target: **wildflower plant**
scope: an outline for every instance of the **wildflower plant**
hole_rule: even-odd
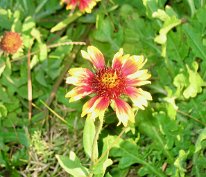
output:
[[[163,0],[111,0],[107,1],[93,0],[60,0],[12,1],[0,0],[0,176],[27,176],[120,177],[133,176],[162,177],[191,176],[206,177],[206,121],[205,117],[206,113],[206,37],[206,3],[202,0],[167,1]],[[87,44],[95,45],[87,47],[83,46]]]
[[[83,117],[86,115],[90,118],[94,119],[98,117],[102,119],[109,105],[111,105],[115,112],[119,121],[118,125],[122,122],[124,126],[128,126],[128,122],[134,123],[134,113],[131,107],[127,102],[122,99],[122,96],[127,95],[132,101],[134,106],[143,109],[147,106],[148,100],[152,100],[150,93],[141,89],[140,86],[151,83],[149,80],[150,76],[147,69],[141,70],[144,65],[146,61],[143,56],[129,55],[123,55],[123,49],[120,49],[114,56],[111,67],[105,66],[105,60],[103,55],[97,48],[93,46],[88,46],[87,51],[81,51],[83,58],[89,60],[93,65],[95,72],[93,72],[86,68],[73,68],[69,70],[70,76],[66,78],[66,83],[75,85],[77,87],[74,88],[66,94],[66,97],[70,98],[70,102],[76,101],[88,95],[92,94],[94,96],[84,104],[81,117]]]
[[[85,124],[83,139],[85,152],[91,159],[90,169],[84,169],[84,173],[82,172],[85,176],[91,176],[96,173],[96,168],[104,163],[101,173],[104,174],[107,167],[112,164],[111,159],[106,158],[103,156],[99,157],[98,148],[98,138],[102,128],[105,114],[106,111],[110,105],[116,113],[118,120],[118,125],[122,124],[126,127],[135,122],[135,115],[132,107],[140,109],[144,109],[148,104],[148,100],[152,100],[150,93],[140,88],[142,86],[150,83],[149,79],[151,75],[149,74],[147,69],[142,69],[147,60],[142,56],[123,54],[123,50],[122,48],[114,55],[111,67],[106,65],[104,57],[100,50],[93,46],[89,46],[86,51],[82,50],[81,53],[84,58],[90,61],[93,66],[94,72],[86,68],[72,68],[68,71],[69,75],[66,79],[66,83],[76,86],[65,95],[71,103],[91,94],[92,97],[83,105],[81,117],[87,116]],[[126,96],[131,99],[132,105],[126,102],[124,98]],[[57,156],[60,163],[64,168],[64,160]],[[71,152],[71,158],[75,158],[75,154]],[[73,174],[72,168],[68,173]],[[104,159],[103,162],[99,159]]]

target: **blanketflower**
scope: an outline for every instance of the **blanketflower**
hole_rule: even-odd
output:
[[[79,9],[82,13],[83,12],[91,13],[91,11],[98,1],[101,1],[99,0],[61,0],[61,2],[66,4],[66,9],[75,9],[77,5]]]
[[[22,42],[21,38],[19,34],[15,32],[5,32],[0,42],[0,47],[3,51],[7,53],[12,54],[16,53],[21,46],[22,46]]]
[[[134,124],[134,113],[131,107],[128,103],[123,100],[122,96],[128,96],[132,101],[134,106],[143,109],[148,105],[148,100],[152,100],[150,93],[139,88],[140,86],[151,83],[147,79],[151,76],[146,69],[140,70],[144,65],[146,61],[143,56],[129,55],[123,55],[123,49],[121,49],[114,55],[111,68],[105,65],[105,60],[103,55],[97,48],[93,46],[88,46],[87,51],[81,51],[83,58],[89,60],[93,65],[96,71],[93,72],[86,68],[73,68],[68,71],[70,76],[66,78],[66,84],[72,84],[77,87],[74,88],[66,94],[66,98],[70,98],[70,102],[76,101],[90,94],[95,95],[83,105],[82,113],[82,117],[86,115],[94,120],[96,117],[103,118],[105,112],[109,105],[115,110],[117,117],[119,120],[118,126],[121,122],[125,126],[127,126],[129,121]]]

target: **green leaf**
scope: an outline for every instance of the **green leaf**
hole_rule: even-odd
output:
[[[5,117],[6,117],[8,112],[7,113],[7,109],[0,101],[0,118]]]
[[[167,39],[167,33],[173,28],[181,24],[181,20],[179,19],[175,16],[170,17],[168,16],[169,17],[164,17],[164,21],[165,19],[164,23],[159,32],[159,35],[155,37],[154,41],[158,43],[158,44],[162,44],[162,45],[166,43]],[[155,16],[153,17],[157,17],[159,16]]]
[[[204,153],[200,153],[206,149],[205,145],[206,135],[206,128],[204,128],[199,135],[195,144],[195,152],[193,156],[193,163],[194,167],[193,170],[193,174],[195,174],[195,176],[200,177],[204,176],[205,172],[205,167],[206,159],[204,155]],[[204,147],[203,145],[204,143]]]
[[[12,142],[19,143],[27,147],[29,147],[29,141],[27,136],[26,133],[18,131],[19,132],[15,131],[11,131],[11,130],[8,132],[0,132],[0,137],[3,137],[4,143],[8,143]]]
[[[185,153],[185,152],[184,150],[180,150],[179,153],[179,154],[176,160],[175,159],[174,165],[176,168],[175,176],[184,177],[185,177],[185,173],[187,170],[186,171],[185,167],[187,156],[189,154]]]
[[[47,59],[47,51],[48,53],[47,49],[47,45],[42,43],[40,44],[39,45],[40,50],[39,57],[40,61],[43,61]]]
[[[35,26],[35,23],[33,19],[31,18],[33,17],[28,16],[25,20],[22,26],[22,32],[25,32],[23,33],[30,31],[32,31]]]
[[[13,20],[11,17],[11,11],[9,10],[7,10],[0,8],[0,27],[2,28],[6,28],[4,29],[10,30]]]
[[[38,70],[40,71],[36,72],[35,79],[42,85],[46,87],[48,86],[48,84],[45,78],[45,74],[43,70]]]
[[[138,146],[133,142],[125,141],[123,141],[120,145],[120,147],[118,148],[113,148],[110,153],[112,157],[113,156],[116,157],[120,157],[119,168],[121,168],[123,169],[128,167],[132,165],[137,163],[145,166],[150,172],[150,173],[159,177],[165,177],[165,176],[159,169],[155,168],[152,164],[148,163],[145,159],[140,153]]]
[[[88,177],[89,172],[87,168],[81,165],[80,161],[77,156],[76,156],[74,152],[70,151],[70,157],[63,156],[59,155],[56,155],[56,157],[59,163],[64,170],[68,173],[75,177]]]
[[[198,57],[204,60],[206,60],[206,55],[205,50],[206,52],[206,48],[203,44],[202,40],[202,36],[200,32],[198,31],[192,26],[188,24],[184,24],[183,27],[183,29],[187,37],[188,44],[189,44],[191,48],[193,53]]]
[[[3,73],[6,66],[5,62],[3,62],[5,61],[0,58],[0,78],[2,74]]]
[[[19,12],[21,11],[15,11],[13,14],[14,19],[13,23],[11,27],[11,30],[17,32],[21,33],[22,25],[20,18],[21,13]]]
[[[168,137],[164,137],[165,134],[171,134],[171,132],[174,133],[173,131],[177,128],[176,127],[174,123],[175,121],[171,119],[168,118],[165,114],[165,109],[163,113],[163,111],[160,113],[153,113],[149,111],[139,111],[137,115],[138,119],[136,119],[136,122],[141,133],[146,134],[154,143],[159,151],[162,151],[167,158],[169,162],[173,162],[175,160],[174,159],[170,150],[172,144],[173,146],[174,138]],[[165,132],[170,131],[167,133]]]
[[[40,43],[41,43],[41,34],[39,30],[35,28],[34,27],[31,31],[31,35]]]
[[[184,59],[188,56],[189,48],[188,44],[186,43],[185,42],[185,37],[182,28],[177,28],[177,31],[173,32],[174,31],[170,31],[170,32],[167,36],[167,42],[166,46],[167,50],[167,55],[169,59],[170,60],[175,61],[179,64],[183,65],[183,63]]]
[[[28,157],[29,159],[28,155],[27,150],[26,148],[23,148],[17,151],[13,154],[11,159],[13,167],[14,166],[19,166],[24,165],[28,163]],[[21,161],[19,160],[20,158],[21,160]]]
[[[185,1],[187,2],[190,8],[191,14],[192,17],[194,15],[196,10],[195,5],[193,0],[189,0]]]
[[[100,157],[101,159],[96,162],[93,168],[93,173],[96,175],[101,176],[103,177],[106,171],[107,167],[108,167],[113,164],[113,161],[112,160],[108,158],[109,154],[109,150],[112,146],[115,147],[119,145],[117,144],[119,144],[121,140],[117,140],[118,137],[116,136],[109,136],[111,135],[107,136],[107,137],[103,139],[103,148],[102,153]],[[117,143],[112,143],[112,142],[116,142]]]
[[[119,176],[124,177],[128,177],[128,172],[129,174],[130,168],[129,167],[124,169],[121,169],[115,166],[113,166],[110,171],[111,172],[107,173],[105,177],[121,177]]]
[[[158,5],[156,0],[149,0],[151,1],[146,0],[142,0],[143,2],[144,7],[145,5],[147,15],[148,17],[152,17],[153,12],[154,12],[158,9]]]
[[[83,142],[84,150],[87,155],[87,156],[91,158],[93,143],[95,135],[95,129],[94,120],[90,118],[86,118],[85,125],[84,124],[83,138]],[[94,154],[98,154],[98,149],[94,149],[96,150],[96,153]]]
[[[173,81],[173,85],[177,88],[175,95],[177,98],[181,98],[182,96],[182,91],[183,91],[186,86],[187,88],[188,82],[188,80],[186,76],[182,73],[181,73],[177,75],[176,75]]]
[[[196,97],[197,94],[201,92],[202,92],[202,87],[205,86],[206,86],[206,84],[197,71],[198,71],[198,64],[199,63],[195,62],[191,65],[193,66],[193,70],[191,70],[188,66],[187,64],[187,70],[189,74],[189,86],[184,90],[183,94],[186,99],[190,98],[191,97]]]
[[[199,135],[197,140],[195,144],[195,153],[199,152],[203,147],[202,146],[202,142],[206,140],[206,128],[205,128],[201,131],[200,135]]]
[[[97,29],[94,34],[94,38],[99,41],[104,42],[108,42],[112,40],[112,31],[113,31],[112,27],[111,22],[108,18],[104,18],[103,16],[97,16],[97,21],[96,23]]]

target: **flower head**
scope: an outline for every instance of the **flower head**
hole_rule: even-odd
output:
[[[20,35],[18,33],[14,32],[5,32],[2,38],[0,43],[0,47],[3,51],[7,53],[12,54],[16,53],[21,46],[22,45],[22,41]]]
[[[140,70],[142,68],[146,61],[143,56],[137,56],[123,55],[123,49],[121,49],[114,56],[111,67],[106,66],[103,54],[95,47],[89,46],[86,51],[81,51],[83,57],[91,62],[94,66],[95,72],[90,71],[89,69],[83,68],[73,68],[69,70],[70,76],[66,78],[66,83],[75,85],[77,87],[74,88],[66,94],[66,97],[70,98],[70,102],[78,100],[90,94],[95,96],[84,104],[82,112],[82,117],[86,115],[92,118],[103,117],[105,112],[110,104],[115,111],[120,123],[124,123],[122,124],[127,127],[128,121],[134,122],[134,113],[130,105],[122,99],[122,96],[128,96],[132,101],[135,106],[143,110],[147,106],[148,100],[152,100],[150,93],[143,90],[139,87],[146,84],[151,83],[146,79],[150,78],[150,75],[146,69]]]
[[[67,5],[66,8],[69,9],[75,9],[76,7],[77,5],[79,9],[82,13],[83,12],[91,13],[91,11],[98,1],[101,1],[99,0],[61,0],[61,2],[66,4]]]

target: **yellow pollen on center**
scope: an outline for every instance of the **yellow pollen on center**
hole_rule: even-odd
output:
[[[15,39],[10,39],[12,38],[8,39],[7,44],[9,47],[12,47],[15,43],[16,42]]]
[[[117,75],[116,72],[114,73],[104,73],[101,78],[101,81],[103,84],[104,85],[108,88],[112,88],[118,85],[119,84],[119,80]]]

